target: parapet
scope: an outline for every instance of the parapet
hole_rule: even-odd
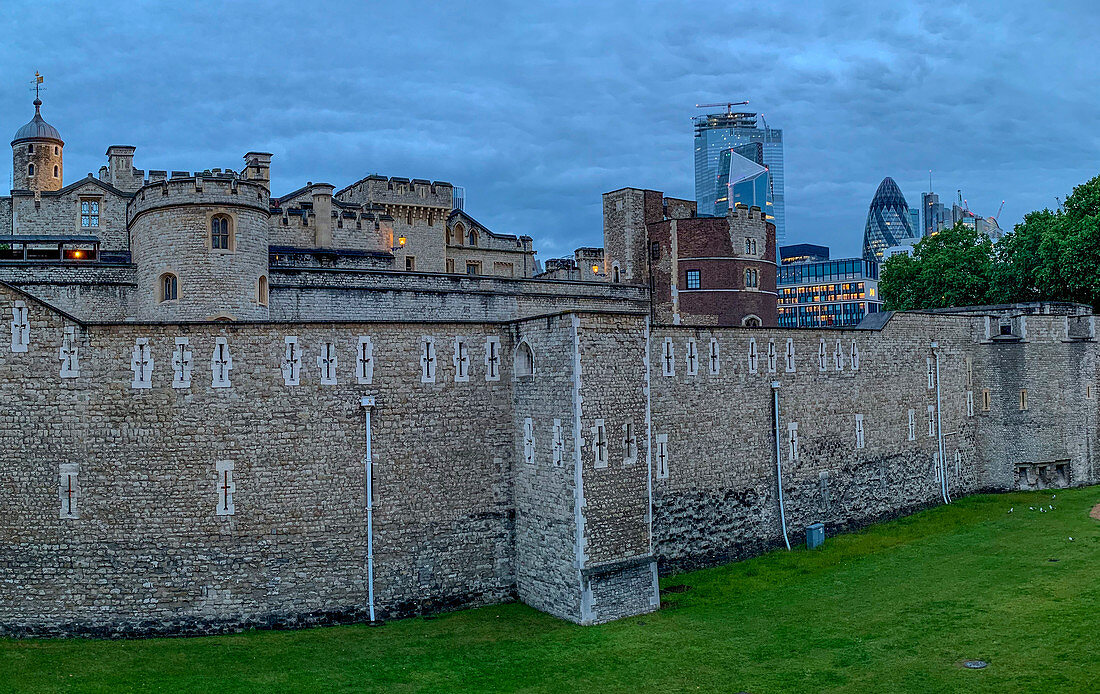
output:
[[[250,207],[267,214],[269,210],[269,194],[266,186],[261,182],[242,179],[233,173],[217,170],[217,174],[211,171],[190,175],[186,172],[172,171],[172,178],[151,181],[138,189],[127,205],[127,222],[131,223],[144,212],[155,209],[186,205],[196,205]]]
[[[334,193],[336,199],[347,202],[395,204],[452,208],[453,200],[453,185],[447,182],[397,177],[388,178],[372,174]]]

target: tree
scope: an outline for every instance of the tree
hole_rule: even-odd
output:
[[[986,235],[960,223],[924,238],[913,247],[912,256],[898,254],[886,260],[882,267],[879,288],[887,310],[910,310],[986,304],[993,298],[993,245]]]

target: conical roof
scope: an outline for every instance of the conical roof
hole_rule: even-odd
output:
[[[18,129],[11,144],[13,145],[26,140],[51,140],[63,144],[60,134],[56,128],[44,121],[40,113],[41,100],[36,98],[34,102],[35,108],[35,114],[32,120]]]
[[[908,210],[908,205],[900,189],[894,180],[890,177],[885,177],[878,187],[871,204],[872,208],[882,208],[899,206],[903,206]]]
[[[899,187],[891,177],[885,177],[880,184],[869,207],[863,246],[863,255],[866,260],[882,261],[885,249],[899,244],[902,240],[916,237],[909,215],[909,207]]]

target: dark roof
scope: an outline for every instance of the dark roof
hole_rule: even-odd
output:
[[[97,236],[87,235],[20,235],[12,236],[4,235],[0,237],[0,243],[17,242],[71,242],[92,243],[100,241]]]
[[[21,127],[17,131],[11,144],[13,145],[21,141],[42,139],[55,141],[63,145],[64,144],[59,133],[56,128],[44,121],[40,113],[40,106],[42,102],[38,98],[35,101],[35,114],[31,121]]]

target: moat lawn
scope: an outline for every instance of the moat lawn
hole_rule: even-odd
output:
[[[1100,525],[1088,512],[1100,499],[1100,487],[1053,492],[976,496],[858,533],[829,538],[821,551],[775,552],[753,560],[662,580],[665,608],[657,613],[597,627],[577,627],[515,604],[387,623],[380,627],[350,626],[287,632],[260,631],[222,637],[123,641],[65,640],[0,640],[0,690],[24,692],[108,692],[153,690],[174,692],[333,691],[439,692],[460,691],[590,692],[1090,692],[1100,691]],[[959,665],[965,659],[987,660],[986,670],[966,670]]]

